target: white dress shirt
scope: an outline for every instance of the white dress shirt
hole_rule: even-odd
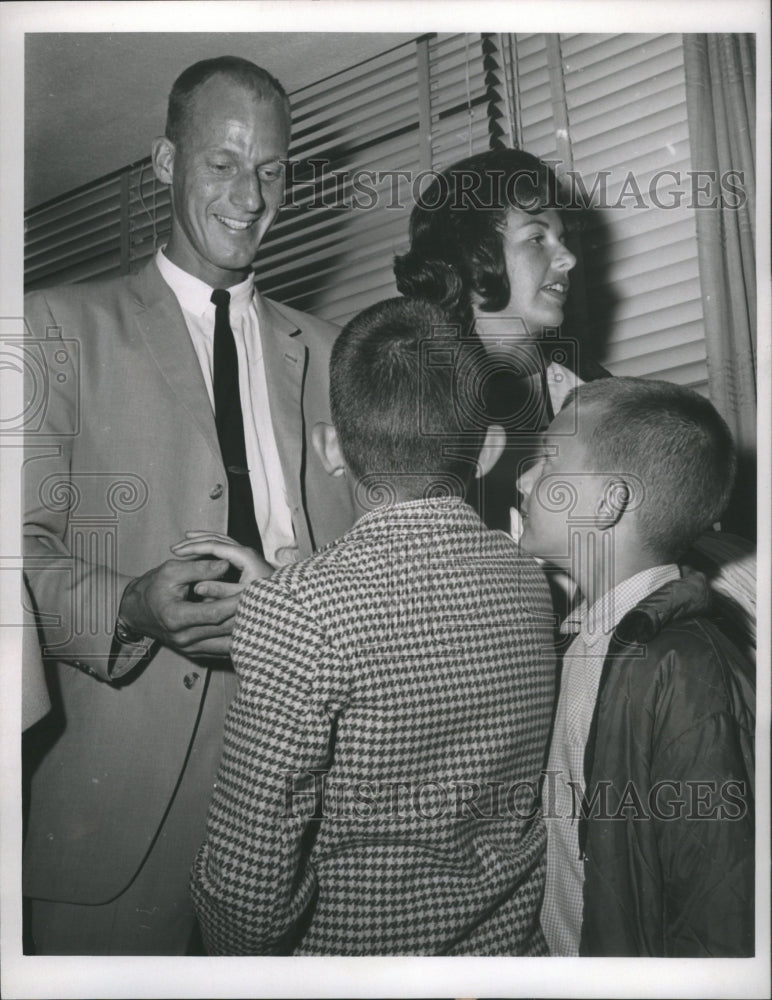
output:
[[[546,886],[540,922],[552,955],[578,956],[583,915],[583,863],[579,856],[578,823],[584,787],[584,754],[598,692],[599,681],[613,631],[625,615],[650,594],[668,582],[681,577],[677,565],[670,564],[647,569],[624,581],[605,594],[589,610],[582,604],[564,623],[561,632],[579,631],[564,657],[560,690],[543,793],[543,808],[548,833]]]
[[[274,566],[284,565],[297,559],[297,550],[289,505],[270,412],[267,382],[260,337],[258,315],[254,295],[254,281],[252,274],[241,283],[228,289],[231,295],[229,313],[238,359],[240,398],[243,417],[246,454],[257,522],[266,560]],[[213,351],[215,307],[211,300],[212,288],[168,260],[161,247],[156,254],[156,262],[162,276],[178,299],[204,379],[214,413],[213,380]]]

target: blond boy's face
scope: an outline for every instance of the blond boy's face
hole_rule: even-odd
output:
[[[577,546],[577,535],[584,537],[596,530],[596,522],[608,478],[593,471],[585,444],[598,418],[586,407],[578,415],[567,408],[561,411],[543,434],[539,457],[535,465],[518,478],[518,487],[525,497],[520,509],[524,528],[519,542],[523,549],[575,575],[572,559],[572,546],[577,551],[585,551],[584,544]]]

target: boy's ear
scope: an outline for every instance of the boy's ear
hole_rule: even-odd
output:
[[[607,481],[604,487],[602,495],[598,503],[596,515],[596,526],[602,530],[610,528],[617,524],[627,509],[631,499],[631,492],[627,483],[622,478],[612,478]]]
[[[346,468],[340,447],[336,430],[333,425],[323,422],[318,422],[312,428],[312,442],[325,470],[329,475],[337,477],[344,475]]]
[[[506,433],[503,427],[497,424],[493,424],[488,427],[485,439],[478,457],[475,477],[480,478],[486,475],[493,467],[501,456],[506,444]]]
[[[151,160],[156,177],[161,183],[169,185],[172,183],[173,175],[173,166],[175,150],[174,144],[165,135],[157,138],[153,141]]]

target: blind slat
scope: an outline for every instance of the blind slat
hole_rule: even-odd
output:
[[[605,203],[587,212],[581,238],[586,301],[591,323],[596,309],[605,326],[606,346],[601,360],[614,374],[661,375],[671,370],[694,384],[707,382],[701,293],[693,209],[687,204],[690,157],[681,38],[676,35],[576,35],[561,35],[561,55],[573,166],[589,192],[601,172],[605,181]],[[542,85],[521,89],[521,100],[530,104],[526,140],[542,144],[535,152],[545,156],[556,146],[552,111]],[[527,82],[539,80],[539,41],[518,38],[518,54],[524,46],[529,53]],[[656,197],[668,205],[667,195],[684,189],[681,206],[670,210],[657,207]],[[666,169],[678,172],[677,180],[662,174]]]

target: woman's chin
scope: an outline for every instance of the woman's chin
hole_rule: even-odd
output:
[[[562,326],[564,318],[563,310],[556,310],[544,316],[540,321],[538,325],[534,324],[534,326],[538,331],[534,339],[542,339],[547,331],[558,329]]]

